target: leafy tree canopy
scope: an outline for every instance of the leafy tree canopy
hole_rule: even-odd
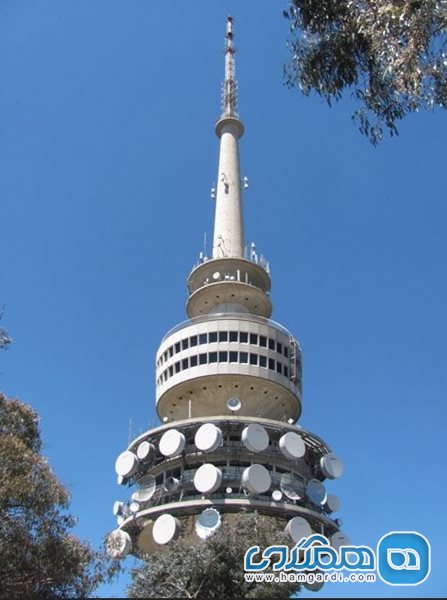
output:
[[[447,107],[447,0],[290,0],[284,14],[290,21],[289,46],[291,57],[285,68],[286,83],[291,87],[297,86],[307,95],[314,90],[329,102],[339,99],[346,90],[352,91],[361,106],[352,117],[358,122],[360,131],[375,145],[382,139],[384,128],[393,135],[398,133],[397,122],[406,115],[421,108]]]
[[[69,500],[68,493],[53,473],[47,461],[40,453],[42,445],[37,416],[31,407],[15,399],[9,399],[0,392],[0,598],[47,598],[86,597],[102,581],[109,580],[117,568],[116,564],[107,560],[104,554],[97,552],[70,533],[76,521],[67,512]]]
[[[145,598],[193,598],[197,600],[231,598],[262,598],[274,600],[280,600],[288,598],[299,589],[299,584],[283,583],[267,583],[245,582],[244,577],[244,556],[247,549],[254,544],[264,548],[274,543],[289,544],[291,540],[283,534],[284,525],[278,525],[274,519],[253,514],[243,513],[226,518],[216,533],[204,541],[193,543],[187,538],[181,538],[169,544],[167,548],[146,556],[145,565],[132,571],[132,583],[128,590],[128,597]]]

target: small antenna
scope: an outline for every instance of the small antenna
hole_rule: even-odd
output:
[[[128,445],[130,444],[132,437],[132,418],[129,418],[128,438]]]
[[[225,78],[222,87],[222,117],[238,117],[237,110],[237,85],[235,75],[235,51],[233,43],[234,36],[233,27],[234,20],[230,15],[227,19],[225,53]]]

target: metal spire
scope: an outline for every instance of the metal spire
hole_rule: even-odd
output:
[[[235,77],[235,51],[233,41],[234,37],[233,28],[233,19],[230,15],[227,19],[225,53],[225,78],[222,87],[222,111],[221,118],[230,116],[238,118],[237,107],[237,83]]]

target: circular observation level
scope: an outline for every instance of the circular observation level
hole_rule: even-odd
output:
[[[297,420],[301,412],[301,355],[299,344],[288,331],[278,324],[254,315],[223,313],[191,320],[175,328],[164,337],[157,353],[156,364],[156,391],[157,411],[160,418],[172,420],[209,415],[225,415],[229,413],[227,402],[230,397],[239,397],[242,402],[241,415],[263,417],[278,420]]]

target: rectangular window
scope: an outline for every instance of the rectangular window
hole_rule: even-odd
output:
[[[163,355],[164,362],[165,361],[166,361],[168,357],[168,353],[167,350],[166,350]]]
[[[200,354],[199,355],[199,364],[202,365],[207,363],[207,355],[206,353],[202,353]]]
[[[278,360],[277,362],[276,367],[277,372],[281,374],[282,374],[282,362],[281,364]]]
[[[278,353],[282,353],[282,344],[279,342],[277,342],[277,351]]]
[[[267,360],[266,356],[262,355],[260,355],[259,358],[259,365],[262,367],[266,367],[267,365]]]
[[[186,338],[182,340],[182,350],[188,349],[189,345],[189,340],[190,339]]]
[[[275,360],[270,358],[269,357],[269,362],[268,360],[269,365],[269,369],[271,370],[275,370]]]
[[[262,347],[266,347],[267,345],[267,338],[264,336],[260,335],[259,338],[259,345]]]
[[[284,355],[287,359],[289,352],[288,354],[288,349],[285,345],[284,348]]]
[[[173,366],[169,366],[169,376],[170,378],[173,374]]]
[[[197,346],[198,338],[197,340],[197,335],[195,335],[190,337],[190,347],[194,347]]]
[[[219,362],[228,362],[228,352],[224,351],[220,351],[222,352],[219,352]]]
[[[237,363],[238,361],[238,353],[233,351],[229,353],[229,359],[230,363]]]
[[[257,365],[258,363],[258,355],[254,353],[250,353],[250,364],[253,365]]]
[[[285,366],[283,367],[284,375],[284,376],[288,377],[288,368],[289,367]]]
[[[197,355],[194,355],[190,357],[190,366],[193,367],[197,366],[198,362],[198,360]]]
[[[186,358],[182,360],[182,370],[187,369],[188,369],[189,365],[188,364],[188,358]]]
[[[175,373],[181,372],[180,371],[180,361],[176,362],[174,366],[175,368]]]
[[[243,343],[248,343],[248,333],[246,332],[240,332],[240,342]]]
[[[169,357],[172,357],[174,353],[174,349],[173,346],[170,346],[168,349]]]
[[[175,353],[176,353],[180,352],[181,348],[180,342],[177,342],[175,345]]]
[[[167,379],[167,372],[166,370],[163,374],[163,381],[166,381]]]
[[[250,344],[258,345],[258,335],[256,334],[251,333],[250,336]]]
[[[217,352],[210,352],[209,355],[209,362],[212,363],[216,363],[217,361]]]
[[[246,352],[240,352],[240,359],[239,357],[240,363],[248,363],[248,353]]]
[[[199,335],[199,343],[200,345],[208,343],[207,342],[207,334],[205,333]]]
[[[218,335],[218,341],[221,342],[227,342],[228,340],[228,332],[226,331],[220,331]]]
[[[275,350],[275,340],[271,338],[269,338],[269,349],[271,350]]]
[[[229,341],[232,342],[237,342],[238,340],[238,332],[236,331],[230,331],[229,334]]]
[[[209,343],[213,343],[217,342],[217,332],[213,332],[209,333]]]

